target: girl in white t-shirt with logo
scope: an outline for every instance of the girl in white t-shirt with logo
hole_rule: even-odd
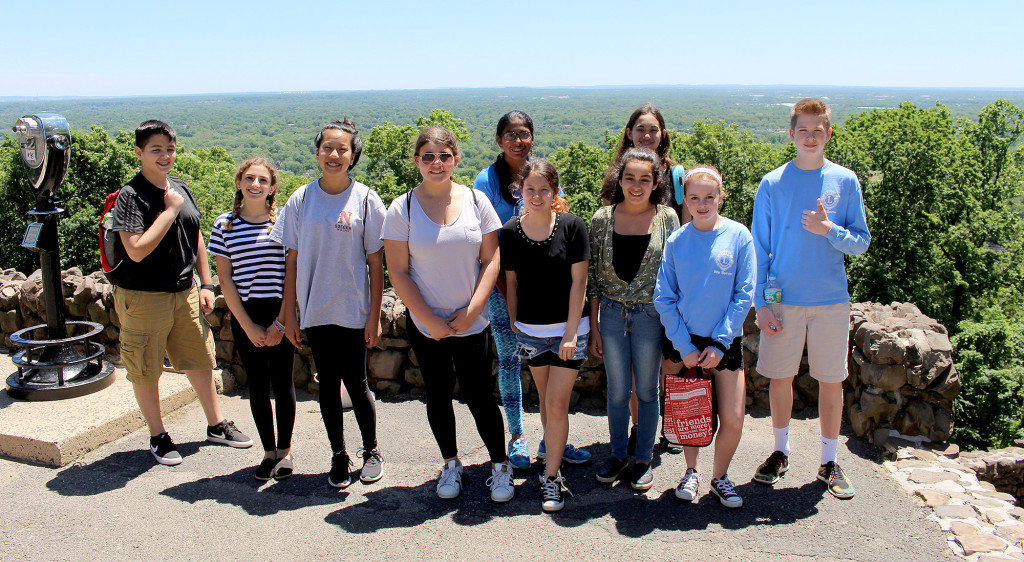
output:
[[[383,459],[377,444],[375,402],[367,382],[367,350],[378,343],[381,333],[380,319],[383,287],[382,245],[380,237],[385,211],[383,203],[375,191],[350,177],[349,172],[357,164],[362,148],[362,140],[354,124],[347,120],[326,125],[315,138],[316,156],[323,177],[298,189],[292,194],[272,232],[272,237],[287,247],[284,322],[288,339],[297,347],[302,347],[300,329],[305,331],[317,369],[319,405],[332,452],[328,485],[344,489],[354,481],[349,469],[351,462],[345,448],[341,394],[342,381],[349,394],[362,439],[360,480],[367,483],[379,480],[383,474]]]

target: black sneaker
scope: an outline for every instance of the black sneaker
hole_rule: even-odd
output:
[[[718,497],[722,505],[731,508],[740,508],[743,504],[743,500],[735,490],[733,482],[729,480],[727,475],[723,475],[722,479],[712,479],[710,487],[713,494]]]
[[[616,481],[624,471],[628,469],[629,463],[627,459],[617,459],[613,457],[608,459],[600,466],[596,475],[596,479],[602,483],[611,483]]]
[[[329,485],[336,488],[346,488],[354,482],[349,469],[352,464],[349,457],[343,450],[333,454],[331,461],[331,468],[328,480]]]
[[[627,449],[627,456],[630,458],[635,457],[637,444],[637,434],[638,428],[637,424],[632,424],[628,440]]]
[[[780,451],[774,451],[756,470],[753,480],[760,483],[770,485],[777,483],[788,470],[789,466],[787,455]]]
[[[663,449],[667,452],[671,454],[678,454],[683,452],[685,446],[669,441],[664,435],[660,437],[659,443]]]
[[[819,467],[817,478],[827,484],[829,493],[838,498],[843,499],[849,499],[855,496],[855,492],[854,487],[840,467],[836,462],[831,461]]]
[[[544,478],[543,474],[540,478],[542,497],[542,510],[548,512],[560,511],[564,506],[564,493],[572,494],[564,484],[564,478],[559,472],[556,476]]]
[[[182,459],[169,435],[166,432],[150,438],[150,451],[158,463],[165,465],[172,466],[180,464]]]
[[[371,483],[380,480],[383,474],[383,459],[379,449],[375,448],[368,451],[362,451],[363,465],[360,474],[360,480],[365,483]]]
[[[630,479],[630,484],[633,489],[639,491],[647,491],[653,486],[653,469],[651,468],[650,463],[636,462],[632,469]]]
[[[227,420],[223,420],[216,425],[207,427],[207,440],[211,442],[230,446],[236,448],[247,448],[253,446],[253,441],[247,436],[238,430],[232,421]]]
[[[254,476],[256,480],[263,481],[269,481],[273,476],[275,467],[276,467],[279,459],[273,458],[265,458],[256,469]]]

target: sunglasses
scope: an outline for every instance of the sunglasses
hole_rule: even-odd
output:
[[[507,141],[513,141],[517,139],[517,138],[524,141],[528,140],[532,137],[532,133],[528,131],[525,130],[521,131],[512,131],[506,132],[502,134],[502,138]]]
[[[442,153],[436,153],[426,152],[419,156],[422,162],[426,163],[430,163],[434,162],[435,158],[440,160],[440,162],[445,163],[452,159],[455,156],[451,153],[446,152]]]

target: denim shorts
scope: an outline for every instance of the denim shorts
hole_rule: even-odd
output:
[[[548,366],[564,367],[577,370],[587,358],[588,334],[577,335],[577,343],[572,358],[567,361],[561,360],[557,354],[562,340],[562,336],[546,337],[535,337],[519,331],[516,333],[517,345],[517,351],[520,358],[526,360],[528,365],[533,367]]]

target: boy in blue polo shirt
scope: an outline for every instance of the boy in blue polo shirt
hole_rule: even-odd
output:
[[[771,380],[769,392],[775,445],[773,453],[758,467],[753,480],[770,485],[776,483],[789,468],[789,429],[793,400],[792,387],[806,341],[811,376],[819,382],[819,418],[822,447],[818,479],[826,483],[832,496],[852,499],[855,490],[835,460],[843,409],[843,382],[847,376],[847,366],[850,300],[843,256],[865,253],[870,242],[860,184],[853,171],[824,159],[824,148],[832,134],[830,108],[819,99],[807,98],[794,105],[791,115],[790,135],[796,146],[797,158],[763,176],[755,199],[752,230],[757,258],[757,285],[754,296],[758,324],[761,331],[757,372]],[[781,302],[766,303],[765,293],[771,275],[775,278],[770,288],[781,290]]]

